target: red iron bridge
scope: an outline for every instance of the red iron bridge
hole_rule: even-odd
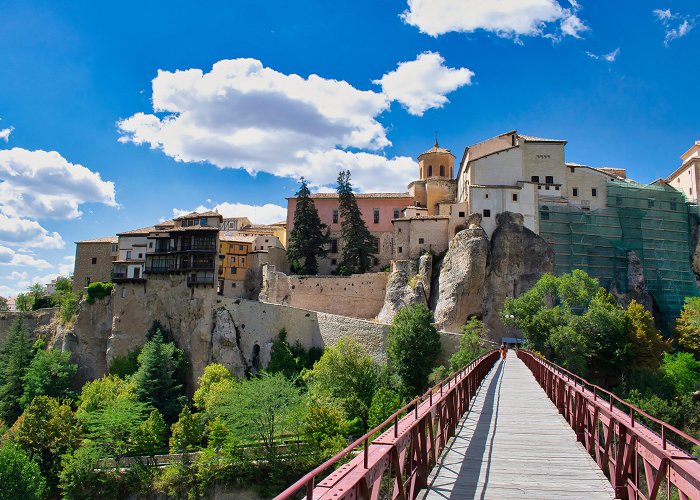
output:
[[[504,362],[496,350],[485,354],[390,417],[387,421],[305,476],[278,496],[276,500],[299,499],[317,500],[366,499],[498,499],[517,498],[540,499],[700,499],[700,461],[685,450],[700,445],[700,441],[630,405],[609,392],[526,350],[511,351]]]

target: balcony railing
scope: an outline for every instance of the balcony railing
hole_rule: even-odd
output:
[[[152,253],[159,254],[163,254],[180,252],[199,251],[214,252],[218,252],[216,243],[206,244],[199,244],[183,243],[179,245],[156,247]]]

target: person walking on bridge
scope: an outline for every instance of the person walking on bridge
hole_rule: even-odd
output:
[[[508,348],[506,343],[504,342],[502,342],[500,349],[502,360],[505,362],[507,356]]]

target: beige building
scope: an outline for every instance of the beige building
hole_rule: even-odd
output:
[[[687,200],[693,203],[697,203],[698,197],[700,170],[700,141],[696,141],[692,147],[681,156],[682,163],[670,176],[666,178],[666,183],[676,189],[684,193]]]
[[[118,236],[110,236],[108,237],[99,238],[88,240],[84,240],[76,242],[76,250],[75,263],[73,277],[73,288],[74,292],[82,291],[86,286],[93,282],[110,282],[113,263],[116,260],[118,252]]]

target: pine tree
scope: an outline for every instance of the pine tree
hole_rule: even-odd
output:
[[[32,346],[27,329],[22,319],[18,318],[11,327],[6,343],[0,352],[0,418],[10,425],[21,413],[19,401],[23,393],[23,378],[32,358]]]
[[[376,239],[369,231],[364,221],[353,192],[350,180],[350,171],[341,171],[338,176],[337,183],[337,192],[339,196],[339,210],[341,218],[341,237],[343,241],[343,247],[341,259],[338,269],[339,273],[346,275],[366,272],[370,269],[375,251]]]
[[[296,206],[294,214],[294,224],[290,234],[287,253],[289,260],[300,274],[313,275],[318,273],[317,257],[324,257],[327,253],[324,245],[330,241],[327,230],[327,226],[321,222],[318,212],[311,197],[306,180],[302,177],[300,181],[301,186],[296,194]]]
[[[178,384],[174,376],[176,365],[174,353],[176,346],[172,343],[164,343],[160,332],[156,332],[152,339],[145,344],[138,359],[140,369],[133,375],[134,387],[134,394],[139,401],[150,405],[159,411],[167,422],[175,421],[185,401],[182,384]]]

